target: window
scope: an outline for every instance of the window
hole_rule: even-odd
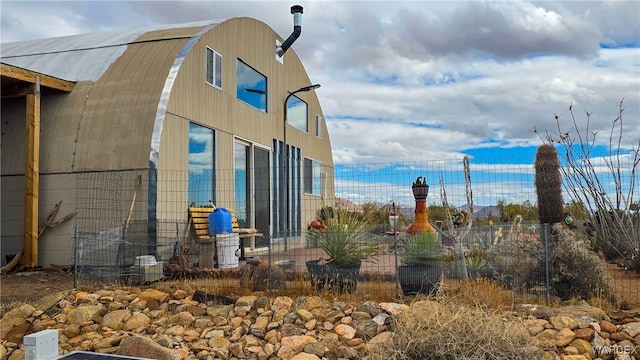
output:
[[[234,165],[235,169],[234,174],[234,183],[235,213],[238,223],[241,228],[246,228],[250,227],[248,215],[251,210],[249,201],[250,197],[249,171],[250,167],[250,145],[236,142],[234,145]]]
[[[269,149],[236,139],[234,143],[234,208],[239,227],[244,228],[255,228],[264,234],[270,233],[270,213],[271,199]],[[268,248],[267,237],[251,238],[251,244],[244,244],[249,245],[253,248]]]
[[[218,52],[208,47],[206,49],[206,82],[209,84],[221,89],[222,87],[222,56]]]
[[[273,233],[275,237],[292,236],[301,236],[302,232],[302,211],[301,192],[302,186],[300,181],[301,177],[301,149],[294,146],[286,145],[281,141],[273,139],[272,166],[272,171],[275,175],[274,182],[274,201],[272,206],[273,228]],[[286,176],[285,168],[288,168],[288,176]],[[288,166],[285,165],[288,156]],[[288,199],[289,206],[286,205]]]
[[[267,78],[240,60],[238,58],[237,65],[237,98],[259,110],[267,113]]]
[[[304,132],[308,132],[308,124],[307,117],[308,119],[307,108],[308,108],[307,103],[303,101],[299,98],[294,95],[290,97],[287,101],[287,122],[292,126]]]
[[[190,122],[189,127],[189,141],[188,172],[189,176],[188,183],[188,200],[189,204],[193,203],[197,206],[207,206],[210,200],[215,203],[215,173],[214,169],[215,149],[215,135],[213,130]]]
[[[318,138],[322,138],[322,117],[318,115],[316,115],[315,118],[315,136]]]
[[[304,162],[304,191],[306,194],[321,195],[321,163],[305,157]]]

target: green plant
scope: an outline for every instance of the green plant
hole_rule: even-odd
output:
[[[405,265],[416,266],[424,265],[426,263],[439,260],[443,261],[446,259],[441,242],[435,232],[426,231],[413,234],[405,240],[404,247],[401,253],[402,258]]]
[[[370,260],[377,250],[377,245],[370,241],[366,222],[363,221],[358,214],[339,209],[335,214],[334,218],[328,220],[326,229],[311,229],[308,233],[310,240],[316,243],[328,255],[329,260],[337,264],[352,264],[362,260]]]
[[[469,251],[465,257],[465,261],[468,267],[478,269],[482,268],[487,266],[487,260],[485,256],[485,251],[477,244],[473,244]]]
[[[426,177],[417,177],[417,178],[412,184],[412,186],[425,186],[427,185],[427,181]]]
[[[586,112],[586,119],[579,121],[575,116],[572,105],[569,106],[569,119],[563,119],[555,114],[556,128],[553,132],[545,131],[539,132],[536,128],[532,129],[545,143],[554,144],[560,150],[563,165],[560,170],[564,178],[564,188],[573,201],[583,205],[589,217],[589,226],[593,228],[594,240],[597,249],[602,251],[608,259],[623,257],[627,263],[637,271],[640,271],[640,220],[633,209],[637,209],[638,200],[637,175],[640,171],[640,134],[628,125],[624,125],[623,113],[625,109],[623,99],[619,102],[617,116],[610,121],[611,127],[606,131],[593,128],[592,112]],[[604,145],[608,150],[606,155],[596,156],[596,148]],[[637,119],[631,121],[637,123]]]

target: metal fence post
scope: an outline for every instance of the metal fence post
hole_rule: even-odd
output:
[[[550,286],[550,264],[549,241],[549,224],[545,223],[542,228],[543,234],[543,240],[545,264],[545,279],[546,299],[548,305],[551,301]]]

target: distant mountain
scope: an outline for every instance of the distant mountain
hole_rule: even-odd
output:
[[[495,217],[499,217],[500,212],[498,206],[494,205],[487,206],[474,206],[474,210],[473,219],[488,219],[489,215]],[[337,209],[344,209],[352,211],[361,211],[361,206],[349,200],[342,198],[336,198],[336,205]],[[412,206],[396,204],[396,211],[397,211],[407,218],[414,218],[415,214],[414,215],[415,208]],[[375,205],[379,208],[382,208],[388,206],[388,204],[379,203]],[[457,207],[460,211],[466,211],[466,205]]]
[[[488,219],[490,214],[493,217],[499,217],[500,213],[498,206],[492,205],[488,206],[478,207],[474,207],[474,211],[473,218],[476,219]]]

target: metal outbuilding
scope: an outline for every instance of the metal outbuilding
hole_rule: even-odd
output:
[[[131,219],[142,222],[151,252],[165,258],[157,246],[175,236],[175,224],[186,222],[188,204],[195,202],[191,194],[194,154],[190,142],[199,131],[211,134],[212,172],[211,196],[217,204],[236,208],[240,219],[276,240],[282,236],[299,241],[303,224],[314,218],[316,209],[333,200],[333,165],[330,142],[321,107],[314,91],[291,93],[312,83],[303,65],[292,48],[280,57],[276,51],[284,40],[267,25],[253,18],[233,18],[228,20],[199,22],[124,31],[117,31],[1,44],[2,106],[1,217],[2,255],[14,254],[24,248],[26,266],[73,263],[73,240],[79,227],[99,231],[108,230],[111,220],[122,223]],[[101,182],[87,182],[87,174],[132,174],[143,183],[117,196],[132,206],[116,206],[93,199],[91,193],[101,189]],[[60,225],[37,241],[38,227],[51,208],[61,202],[60,213],[78,213],[77,219]],[[292,165],[289,192],[285,192],[281,157],[289,153]],[[264,87],[256,90],[243,83],[246,70],[263,78]],[[286,107],[303,121],[295,124],[283,122]],[[290,97],[304,106],[305,114],[282,102]],[[238,174],[238,151],[244,151],[246,158],[244,173]],[[288,207],[293,224],[284,236],[284,213]],[[303,179],[308,164],[323,170],[308,172],[314,179]],[[252,101],[243,91],[258,96]]]

